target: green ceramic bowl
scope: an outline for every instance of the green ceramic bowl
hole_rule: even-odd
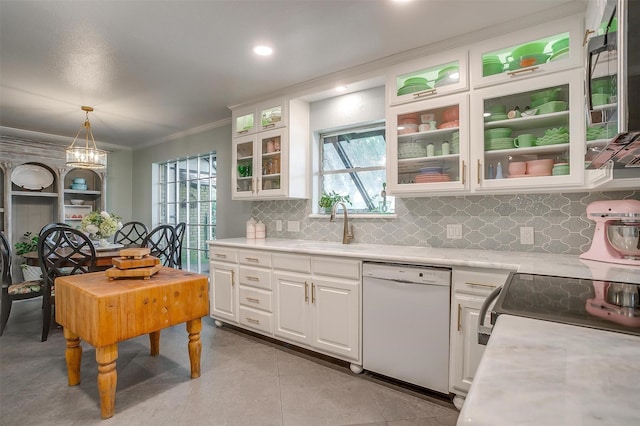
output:
[[[496,62],[498,63],[484,63],[483,66],[483,76],[488,76],[497,74],[501,73],[504,69],[504,65],[500,62]]]
[[[452,66],[449,66],[441,69],[438,73],[438,79],[443,79],[447,77],[451,74],[459,71],[459,67],[456,65]]]
[[[521,45],[513,50],[511,56],[517,60],[523,56],[538,54],[542,54],[543,53],[547,43],[545,42],[539,42],[535,41],[537,42],[533,42]]]
[[[408,78],[404,83],[404,86],[421,85],[426,85],[427,83],[427,79],[423,77],[410,77],[412,78]]]
[[[543,54],[528,54],[530,55],[526,55],[519,58],[520,64],[522,66],[530,66],[542,64],[546,63],[550,56],[551,55]],[[530,62],[533,61],[533,63],[526,65],[523,64]]]
[[[495,128],[491,129],[485,130],[485,139],[488,138],[494,139],[497,138],[506,138],[510,137],[513,131],[511,128]]]
[[[539,115],[551,113],[556,112],[565,111],[567,107],[567,102],[563,101],[552,101],[543,104],[537,107]]]
[[[551,49],[553,53],[556,53],[564,49],[569,47],[569,39],[568,37],[566,38],[560,39],[556,41],[551,44]]]

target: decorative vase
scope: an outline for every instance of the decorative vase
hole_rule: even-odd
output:
[[[103,247],[107,247],[111,244],[110,243],[107,239],[103,238],[99,239],[99,246],[105,248]]]

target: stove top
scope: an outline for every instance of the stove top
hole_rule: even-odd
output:
[[[636,284],[622,283],[543,275],[516,273],[510,274],[497,299],[492,314],[492,324],[498,315],[506,314],[619,332],[640,335],[640,307],[633,308],[620,306],[609,301],[607,297],[608,292],[622,288],[631,292],[640,290],[640,283]]]

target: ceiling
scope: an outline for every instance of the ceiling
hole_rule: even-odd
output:
[[[96,110],[90,114],[95,139],[107,147],[133,149],[172,139],[182,132],[205,127],[230,117],[228,106],[276,93],[285,89],[315,82],[329,82],[343,71],[504,22],[524,22],[535,13],[577,2],[569,0],[415,0],[399,4],[390,0],[271,0],[67,1],[54,0],[46,1],[1,0],[0,7],[0,124],[4,133],[17,129],[67,137],[74,137],[85,117],[79,106],[90,105]],[[270,57],[258,57],[250,51],[257,42],[272,45],[275,53]]]

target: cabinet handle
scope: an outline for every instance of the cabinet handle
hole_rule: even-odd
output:
[[[477,163],[477,183],[479,186],[481,182],[481,178],[482,164],[478,158]]]
[[[257,281],[259,281],[259,277],[249,276],[244,277],[249,281],[259,282]]]
[[[437,94],[437,89],[431,89],[429,90],[428,90],[420,92],[413,94],[413,99],[418,99],[429,96]]]
[[[231,284],[233,288],[234,285],[234,280],[235,282],[234,275],[234,271],[232,268],[231,273]]]
[[[220,258],[227,258],[227,255],[225,254],[215,253],[215,257]]]
[[[315,304],[315,285],[316,284],[312,283],[312,293],[311,291],[312,297],[312,304]]]
[[[260,321],[258,319],[254,319],[249,317],[246,318],[247,322],[249,322],[255,324],[260,324]]]
[[[304,286],[305,284],[305,302],[308,302],[309,298],[308,297],[308,284],[305,280]]]
[[[490,288],[496,288],[497,286],[498,285],[484,284],[485,283],[472,282],[466,281],[465,284],[470,286],[474,286]]]
[[[464,186],[466,182],[466,164],[464,160],[462,162],[462,185]]]
[[[246,299],[249,303],[250,302],[258,304],[260,303],[259,299],[256,298],[246,297]]]
[[[526,68],[513,71],[506,73],[511,77],[515,77],[519,74],[527,72],[533,72],[539,69],[539,67],[537,66],[533,66],[535,67]]]
[[[259,262],[259,259],[257,258],[253,258],[245,257],[245,260],[249,262]]]
[[[595,32],[596,31],[587,29],[585,32],[583,40],[583,46],[586,46],[588,41],[589,35],[595,33]]]
[[[461,312],[462,308],[460,304],[458,304],[457,317],[457,331],[460,331],[461,329]]]

